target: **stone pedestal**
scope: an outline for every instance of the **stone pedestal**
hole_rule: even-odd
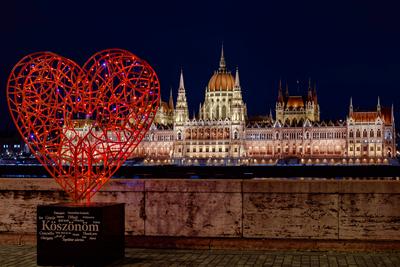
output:
[[[83,204],[67,203],[49,205],[41,205],[37,206],[37,265],[70,265],[101,266],[124,257],[124,234],[125,230],[124,219],[124,204],[98,203]]]

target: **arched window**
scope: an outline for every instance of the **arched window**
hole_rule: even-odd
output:
[[[354,134],[352,130],[350,130],[349,135],[350,138],[353,138],[354,136]]]
[[[389,140],[393,137],[391,137],[391,132],[389,131],[385,131],[385,139]]]
[[[371,128],[370,133],[370,137],[374,137],[374,132]]]
[[[308,132],[306,132],[306,139],[309,139],[310,137],[310,133]]]
[[[363,136],[365,139],[368,135],[367,136],[367,131],[365,128],[363,132]]]
[[[177,140],[182,140],[182,133],[180,132],[178,132],[177,136]]]
[[[236,130],[234,133],[234,138],[235,140],[239,139],[238,133]]]
[[[356,137],[359,138],[361,137],[361,133],[359,129],[357,129],[356,133]]]
[[[377,137],[380,138],[382,136],[381,131],[379,128],[377,132]]]

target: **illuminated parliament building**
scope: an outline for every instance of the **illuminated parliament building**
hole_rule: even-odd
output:
[[[393,107],[382,107],[378,98],[376,109],[368,111],[354,111],[351,98],[347,119],[335,121],[324,121],[320,119],[320,110],[316,88],[310,84],[304,95],[296,96],[290,94],[287,85],[284,90],[280,81],[275,109],[275,119],[271,114],[255,118],[248,118],[246,104],[242,97],[242,89],[237,68],[234,76],[228,71],[222,49],[218,70],[212,75],[206,87],[204,102],[199,105],[198,116],[190,118],[189,115],[183,73],[181,72],[176,104],[174,104],[172,93],[168,102],[161,101],[155,120],[147,134],[135,151],[134,157],[143,160],[145,164],[214,165],[223,165],[286,164],[294,162],[300,164],[388,164],[395,155],[395,128]]]

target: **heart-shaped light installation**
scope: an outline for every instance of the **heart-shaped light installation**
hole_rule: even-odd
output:
[[[74,201],[89,200],[110,178],[131,154],[145,135],[155,116],[159,104],[160,90],[157,75],[148,63],[127,51],[119,49],[111,49],[96,53],[81,67],[72,61],[51,52],[41,52],[28,55],[18,62],[13,69],[8,81],[7,92],[8,105],[15,124],[31,151]]]

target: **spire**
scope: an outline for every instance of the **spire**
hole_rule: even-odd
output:
[[[269,113],[269,118],[272,122],[273,117],[272,116],[272,111],[270,108]]]
[[[278,102],[282,102],[285,100],[283,100],[282,85],[282,81],[280,78],[279,82],[278,91]]]
[[[184,89],[185,88],[184,85],[183,70],[181,67],[180,81],[179,84],[179,88],[183,88]]]
[[[223,44],[222,42],[221,52],[221,56],[219,66],[219,70],[224,70],[226,69],[226,65],[224,55],[224,49]]]
[[[311,78],[309,78],[308,85],[308,95],[307,100],[311,102],[313,99],[312,91],[311,82]]]
[[[380,113],[381,111],[380,98],[378,95],[377,104],[377,112]]]
[[[202,119],[202,107],[200,102],[199,105],[199,119]]]
[[[238,67],[236,67],[235,83],[235,87],[240,88],[240,84],[239,73]]]
[[[169,108],[172,109],[174,109],[174,104],[173,99],[172,88],[170,88],[169,104]]]
[[[176,100],[176,106],[174,111],[175,115],[175,123],[182,123],[189,119],[188,105],[187,102],[185,89],[183,75],[183,70],[181,69],[179,86],[177,99]]]
[[[286,81],[286,97],[290,97],[289,96],[288,84]]]
[[[353,112],[353,108],[352,97],[350,97],[350,101],[349,112],[350,117],[351,116]]]
[[[314,104],[317,105],[318,99],[317,98],[316,83],[317,82],[314,82],[313,95]]]
[[[391,109],[391,114],[392,122],[394,122],[394,106],[392,102]]]

